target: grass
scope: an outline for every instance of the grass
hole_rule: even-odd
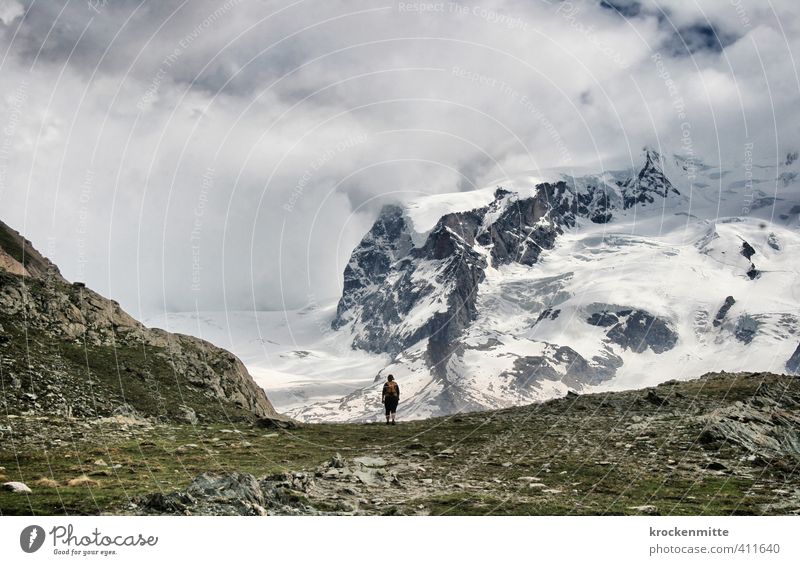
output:
[[[626,458],[607,446],[603,455],[618,460],[612,465],[596,461],[595,452],[599,445],[593,436],[564,454],[564,435],[553,432],[553,421],[543,414],[525,421],[525,430],[513,435],[509,443],[497,445],[497,436],[509,427],[500,420],[486,424],[484,416],[406,423],[390,428],[374,424],[333,425],[329,424],[307,425],[295,430],[269,430],[246,425],[157,425],[149,429],[130,428],[126,431],[109,424],[96,424],[87,429],[78,422],[50,422],[46,440],[35,446],[15,435],[15,441],[3,442],[0,457],[9,478],[29,483],[44,476],[61,484],[86,473],[99,486],[81,487],[36,488],[31,496],[0,492],[0,510],[4,514],[92,514],[120,511],[137,494],[180,490],[201,472],[245,471],[259,477],[291,470],[312,470],[338,452],[348,458],[366,454],[388,455],[402,461],[419,461],[439,487],[423,494],[387,493],[388,502],[374,511],[385,514],[411,514],[424,507],[426,513],[438,515],[485,515],[637,514],[636,506],[655,505],[660,513],[680,515],[759,514],[762,505],[775,499],[772,487],[787,479],[766,474],[749,478],[698,470],[680,473],[666,460],[681,457],[680,442],[662,448],[663,453],[654,458],[644,452],[629,451]],[[539,476],[554,493],[528,487],[521,477]],[[458,456],[450,458],[435,457],[446,446],[456,446]],[[316,501],[318,508],[336,508],[334,501]],[[15,418],[10,424],[24,433],[25,428]],[[509,468],[502,465],[506,458],[516,461]],[[109,466],[93,465],[100,458]],[[759,482],[770,488],[753,489]],[[706,457],[700,450],[692,455]]]

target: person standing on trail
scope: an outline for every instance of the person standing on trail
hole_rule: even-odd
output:
[[[395,424],[395,414],[399,401],[400,393],[398,384],[395,381],[393,375],[389,374],[387,378],[387,382],[384,384],[382,392],[382,402],[385,406],[386,424]]]

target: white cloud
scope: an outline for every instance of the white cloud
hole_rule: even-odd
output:
[[[13,23],[16,19],[24,14],[25,10],[23,5],[18,0],[0,0],[0,22],[7,26]]]
[[[731,3],[662,2],[676,28],[710,22],[737,39],[720,53],[712,49],[678,57],[662,47],[675,30],[646,2],[639,16],[625,19],[591,1],[571,3],[504,1],[445,3],[446,12],[406,13],[362,0],[295,5],[246,1],[235,3],[199,34],[193,31],[221,5],[212,2],[106,3],[96,12],[79,3],[67,7],[52,35],[42,43],[60,9],[49,3],[34,3],[12,46],[9,30],[0,29],[0,42],[10,53],[0,72],[6,90],[0,116],[1,140],[10,144],[0,188],[4,220],[25,231],[44,252],[53,251],[67,276],[82,279],[131,308],[202,308],[295,305],[337,293],[345,260],[382,203],[400,194],[465,189],[520,170],[579,164],[627,165],[645,142],[678,146],[682,128],[670,93],[651,56],[657,50],[686,105],[697,152],[737,161],[746,131],[762,156],[799,145],[793,120],[799,89],[791,57],[798,53],[797,9],[791,2],[743,2],[747,25]]]

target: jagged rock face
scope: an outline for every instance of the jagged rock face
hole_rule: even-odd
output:
[[[485,259],[471,248],[476,228],[474,214],[452,215],[442,218],[422,248],[412,248],[399,207],[389,206],[382,211],[380,217],[353,256],[346,269],[344,290],[332,325],[336,330],[351,322],[359,326],[354,335],[354,346],[371,351],[396,353],[415,342],[433,335],[451,335],[474,314],[474,290],[482,276]],[[418,326],[403,325],[403,321],[416,308],[429,306],[425,301],[431,297],[442,302],[438,307],[447,311],[430,317]]]
[[[520,200],[499,188],[489,206],[465,212],[447,214],[440,218],[421,247],[413,247],[401,210],[396,206],[385,207],[373,227],[355,251],[345,271],[345,286],[332,327],[337,330],[350,323],[354,334],[353,346],[371,351],[397,354],[420,340],[430,338],[428,353],[431,366],[441,369],[457,338],[477,315],[475,302],[478,286],[484,278],[488,255],[494,268],[512,262],[530,266],[536,262],[543,249],[551,248],[560,229],[550,219],[549,190],[543,189],[534,197]],[[424,316],[420,323],[408,323],[409,318]]]
[[[540,184],[532,197],[520,198],[508,190],[498,187],[489,206],[442,216],[421,247],[414,247],[402,209],[394,205],[386,206],[371,229],[354,251],[344,273],[344,289],[331,327],[338,330],[348,325],[353,334],[353,347],[396,355],[420,340],[428,338],[428,362],[440,373],[458,338],[477,315],[475,297],[489,262],[495,268],[514,263],[530,267],[537,263],[543,251],[552,248],[563,227],[574,227],[581,217],[598,224],[611,220],[615,205],[608,193],[593,185],[578,194],[573,185],[561,181]],[[638,350],[649,347],[655,351],[668,349],[675,339],[667,325],[643,312],[635,312],[631,318],[612,330],[610,335],[613,341]],[[652,202],[653,195],[665,195],[674,189],[658,167],[657,154],[648,153],[646,164],[637,177],[630,179],[623,194],[637,202]],[[648,336],[643,342],[636,341],[640,326]],[[423,321],[409,325],[408,319],[421,317]],[[623,199],[625,208],[633,204]]]
[[[202,419],[227,420],[226,407],[232,417],[280,419],[262,389],[256,385],[240,360],[232,354],[198,338],[147,328],[123,311],[117,302],[105,298],[79,283],[71,284],[62,278],[55,267],[26,243],[24,273],[17,269],[0,269],[0,342],[5,363],[4,376],[10,384],[3,400],[7,411],[63,412],[73,415],[109,416],[122,407],[151,417],[185,420],[189,411]],[[4,233],[17,233],[0,224]],[[18,241],[4,237],[3,245]]]
[[[27,239],[4,223],[0,221],[0,268],[12,274],[29,276],[42,278],[48,276],[54,277],[63,280],[57,267],[35,249]]]
[[[706,428],[699,438],[701,444],[728,442],[738,445],[767,462],[778,454],[786,454],[795,459],[800,459],[800,420],[796,398],[796,388],[776,383],[769,385],[761,385],[751,399],[746,402],[737,402],[732,405],[714,410],[705,418]]]
[[[557,382],[562,382],[571,388],[579,390],[588,385],[598,384],[613,377],[617,368],[622,365],[622,360],[613,354],[605,357],[595,356],[589,361],[569,346],[548,346],[544,355],[520,357],[514,361],[514,369],[509,373],[515,376],[517,387],[521,389],[532,388],[532,384],[546,380]],[[556,369],[556,365],[562,365],[565,369],[561,371]]]
[[[651,204],[656,201],[656,197],[665,198],[671,194],[680,195],[679,191],[675,189],[664,173],[660,155],[656,151],[648,150],[645,156],[645,164],[637,176],[622,185],[624,208],[630,208],[638,204]]]
[[[649,348],[656,353],[662,353],[671,349],[675,346],[678,338],[677,333],[671,328],[669,323],[643,310],[635,310],[625,309],[615,312],[617,322],[608,330],[607,335],[610,340],[619,345],[624,349],[630,349],[638,353],[642,353]]]
[[[571,228],[575,227],[581,219],[586,219],[596,224],[602,224],[610,222],[614,215],[614,211],[622,207],[622,195],[612,191],[606,186],[598,186],[595,181],[590,181],[588,185],[579,187],[575,178],[567,181],[561,181],[553,183],[543,183],[539,186],[541,195],[546,201],[551,211],[551,217],[559,226]]]
[[[675,187],[710,186],[709,182],[688,183],[689,165],[678,157],[666,162],[656,151],[647,150],[640,169],[607,171],[581,176],[553,173],[549,182],[517,180],[507,186],[463,194],[439,195],[388,208],[355,252],[345,273],[345,288],[333,326],[351,335],[353,347],[391,355],[391,361],[376,377],[379,382],[388,373],[404,377],[406,395],[404,409],[418,418],[461,411],[512,406],[565,394],[569,388],[583,391],[609,381],[635,383],[664,373],[660,365],[679,365],[690,375],[713,369],[739,370],[755,368],[736,361],[754,357],[746,349],[781,344],[800,330],[782,300],[763,299],[792,284],[786,250],[800,244],[792,230],[776,225],[771,233],[755,218],[739,218],[740,203],[721,218],[717,201],[702,209],[703,193],[691,200]],[[357,420],[379,410],[369,386],[332,403],[323,402],[296,412],[303,419]],[[704,181],[718,180],[729,172],[702,165]],[[762,358],[758,370],[776,370]],[[720,359],[719,366],[709,366],[711,359]],[[750,295],[741,285],[758,290]]]
[[[343,294],[338,306],[337,315],[333,326],[336,330],[352,318],[352,309],[362,303],[369,294],[373,286],[381,284],[385,279],[394,263],[408,253],[412,246],[411,240],[406,228],[402,210],[397,206],[389,206],[385,207],[371,229],[365,236],[353,253],[344,273]]]
[[[730,309],[736,302],[733,296],[727,296],[724,303],[720,308],[717,313],[713,322],[713,327],[719,327],[722,323]]]
[[[799,343],[791,357],[787,360],[786,365],[786,369],[790,374],[795,375],[800,375],[800,345]]]
[[[462,342],[469,327],[480,315],[476,300],[488,269],[498,269],[512,265],[533,268],[547,250],[552,249],[565,228],[572,228],[585,219],[598,225],[611,221],[615,211],[677,192],[663,174],[657,154],[649,151],[643,169],[613,190],[594,181],[570,179],[539,184],[528,198],[498,187],[490,204],[470,210],[443,214],[418,247],[413,244],[412,230],[400,206],[386,206],[373,226],[354,251],[344,273],[344,289],[331,327],[352,333],[353,347],[398,357],[422,341],[422,355],[411,355],[443,384],[434,404],[441,413],[479,408],[486,405],[457,381],[465,359],[475,348]],[[640,309],[631,308],[592,315],[588,323],[607,327],[606,352],[588,359],[570,347],[547,343],[539,355],[508,354],[513,364],[497,376],[522,399],[535,399],[537,392],[548,381],[577,388],[611,379],[622,362],[607,346],[616,345],[639,353],[649,349],[658,354],[673,348],[678,336],[668,322]],[[540,312],[536,322],[557,320],[560,310],[550,307]]]
[[[518,198],[516,194],[502,188],[497,189],[489,206],[443,215],[420,247],[415,247],[402,208],[395,205],[386,206],[373,226],[355,249],[345,270],[343,291],[332,326],[335,330],[347,328],[353,333],[353,346],[364,350],[395,355],[422,339],[430,339],[428,353],[430,365],[438,368],[453,351],[453,344],[476,316],[475,296],[489,262],[494,269],[511,263],[531,267],[538,262],[542,252],[552,248],[563,228],[572,228],[582,219],[601,224],[610,221],[617,207],[628,208],[638,203],[652,203],[656,197],[678,192],[663,174],[658,153],[648,150],[642,171],[621,184],[620,194],[610,194],[607,188],[592,184],[579,191],[574,180],[541,183],[530,198]],[[653,320],[647,327],[662,333],[655,338],[665,345],[644,344],[654,350],[670,347],[669,328]],[[613,333],[617,342],[635,340],[633,326],[624,326]],[[636,314],[632,323],[640,323],[644,314]]]
[[[549,218],[553,186],[545,183],[540,189],[535,197],[513,202],[506,206],[497,220],[492,223],[488,228],[477,235],[477,241],[491,250],[492,263],[494,267],[506,264],[515,263],[530,266],[536,263],[543,249],[551,249],[560,230]],[[494,203],[496,207],[503,199],[508,197],[508,192],[498,189]],[[561,190],[565,189],[564,183],[559,183]]]

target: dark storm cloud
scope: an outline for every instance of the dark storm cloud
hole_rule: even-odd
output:
[[[708,51],[719,53],[727,46],[738,40],[739,36],[733,34],[729,34],[717,29],[713,26],[708,24],[695,24],[677,30],[665,43],[663,47],[674,55],[688,55],[703,51]]]
[[[624,17],[634,17],[640,14],[642,7],[638,1],[621,1],[601,0],[600,5],[601,7],[612,11]]]
[[[699,8],[695,13],[697,20],[685,25],[674,20],[673,11],[668,7],[660,5],[655,5],[644,7],[639,1],[618,1],[602,0],[599,6],[626,19],[656,17],[660,27],[667,35],[666,39],[662,42],[661,47],[673,56],[687,56],[702,52],[720,53],[727,46],[733,43],[743,35],[745,30],[741,30],[741,26],[732,25],[730,30],[723,29],[720,23],[709,20]],[[729,5],[732,9],[738,4],[734,2]]]

